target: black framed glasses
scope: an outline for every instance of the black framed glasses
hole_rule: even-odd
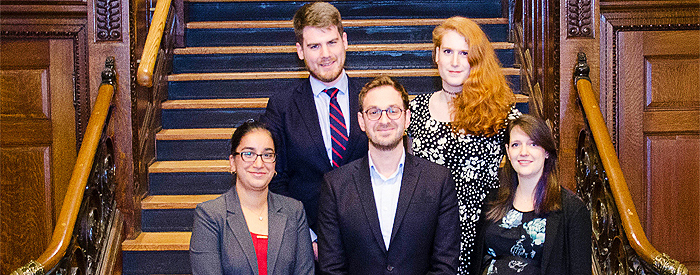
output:
[[[382,110],[383,109],[375,108],[374,107],[364,111],[364,113],[370,121],[371,120],[379,120],[384,112],[385,113],[389,119],[395,120],[400,118],[402,114],[405,110],[402,109],[398,107],[390,107],[386,109]]]
[[[266,152],[267,153],[257,154],[252,151],[244,151],[242,152],[234,152],[238,155],[240,155],[242,160],[246,162],[255,162],[258,157],[260,157],[264,163],[272,163],[276,161],[276,153]]]

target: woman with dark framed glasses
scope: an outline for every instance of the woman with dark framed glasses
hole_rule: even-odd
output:
[[[234,186],[220,197],[197,205],[190,244],[190,257],[193,274],[314,274],[313,252],[306,217],[301,202],[296,200],[269,192],[268,186],[275,173],[276,145],[269,130],[260,122],[249,120],[237,128],[231,139],[231,154],[229,158],[231,172],[234,177]]]

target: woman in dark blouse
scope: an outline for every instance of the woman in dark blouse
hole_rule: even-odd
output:
[[[501,187],[491,192],[484,207],[479,227],[473,267],[471,274],[591,274],[591,237],[592,231],[589,211],[581,200],[572,192],[560,186],[556,175],[557,153],[551,131],[544,121],[529,115],[524,115],[509,123],[506,134],[506,155],[508,160],[500,175]]]
[[[193,274],[249,274],[253,275],[282,274],[314,274],[313,254],[309,232],[303,206],[299,201],[269,192],[267,187],[275,173],[276,145],[269,131],[261,123],[250,120],[237,128],[231,139],[232,149],[229,158],[231,171],[235,178],[235,185],[220,197],[197,205],[190,244],[190,257]]]

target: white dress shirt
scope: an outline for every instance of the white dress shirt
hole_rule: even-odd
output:
[[[387,251],[390,245],[391,236],[397,208],[403,173],[405,158],[405,152],[403,152],[397,167],[393,174],[388,177],[385,177],[378,172],[375,167],[371,156],[368,151],[368,155],[370,170],[370,176],[372,183],[373,193],[382,234]]]
[[[330,88],[326,86],[320,81],[312,76],[309,77],[309,78],[312,89],[314,95],[314,99],[320,127],[329,162],[332,166],[332,147],[330,127],[329,111],[330,97],[323,90]],[[349,138],[350,128],[350,115],[357,115],[355,114],[350,114],[348,83],[348,77],[343,69],[340,79],[333,87],[338,88],[337,100],[344,117],[347,132],[346,134]]]

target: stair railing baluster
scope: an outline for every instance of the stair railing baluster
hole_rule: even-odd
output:
[[[102,75],[102,81],[98,93],[66,192],[61,210],[49,245],[39,257],[14,271],[11,275],[48,274],[54,273],[67,274],[75,267],[80,274],[102,274],[109,273],[117,254],[112,247],[121,240],[121,222],[114,198],[114,192],[116,184],[114,177],[115,165],[111,138],[107,133],[115,91],[116,75],[114,64],[114,57],[108,57]],[[79,254],[84,257],[82,261],[78,261],[78,266],[74,266],[74,256]]]
[[[614,274],[688,274],[688,270],[684,265],[655,249],[647,239],[642,227],[619,164],[618,159],[588,75],[589,71],[585,53],[580,52],[578,56],[578,63],[574,71],[574,81],[584,113],[587,128],[581,131],[576,159],[577,170],[576,179],[578,192],[590,208],[593,227],[593,249],[594,267],[600,268],[598,274],[603,274],[606,270]]]

